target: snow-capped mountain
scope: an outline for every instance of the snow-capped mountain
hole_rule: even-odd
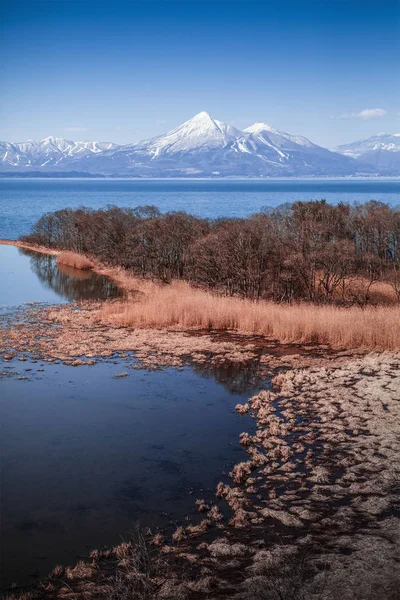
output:
[[[163,135],[136,143],[123,146],[111,156],[103,156],[108,165],[104,163],[104,167],[118,164],[120,169],[144,176],[204,175],[209,174],[216,170],[225,149],[239,137],[243,135],[241,131],[230,125],[214,119],[207,112],[201,112],[186,122]],[[95,168],[99,165],[90,164],[88,168]]]
[[[280,131],[265,123],[256,122],[252,125],[244,130],[244,132],[265,138],[268,138],[269,135],[276,136],[275,139],[277,141],[282,138],[301,146],[310,147],[318,147],[305,137],[301,136],[294,136],[284,132]]]
[[[375,166],[380,167],[395,169],[400,173],[400,133],[394,134],[381,133],[374,136],[347,144],[341,145],[336,148],[336,151],[344,155]]]
[[[116,165],[124,172],[145,176],[281,176],[312,175],[349,175],[360,169],[355,161],[315,145],[305,137],[289,135],[263,123],[257,123],[242,131],[215,119],[205,112],[201,112],[178,127],[165,134],[139,143],[123,146],[115,152],[103,154],[101,168],[102,172]],[[91,159],[90,163],[84,167],[91,172],[100,168],[100,162]],[[372,170],[367,167],[366,172]]]
[[[347,144],[341,145],[336,148],[336,151],[354,158],[358,158],[367,152],[379,150],[391,151],[395,152],[400,150],[400,133],[396,134],[380,133],[374,136]]]
[[[244,130],[244,135],[236,141],[233,147],[238,152],[243,152],[258,156],[262,160],[267,163],[275,164],[291,174],[298,172],[303,174],[310,173],[326,174],[331,171],[344,173],[355,166],[347,161],[343,161],[342,157],[319,146],[302,136],[296,136],[280,131],[265,123],[255,123]]]
[[[88,141],[80,142],[76,142],[60,138],[48,137],[38,141],[31,141],[11,144],[6,142],[0,142],[0,154],[1,166],[8,165],[12,167],[25,168],[33,167],[38,168],[54,166],[59,166],[68,162],[71,158],[76,157],[82,158],[111,149],[115,150],[119,147],[117,144],[100,142],[92,142]]]
[[[138,152],[144,152],[155,158],[163,154],[173,155],[179,153],[207,151],[211,149],[221,149],[244,134],[239,130],[230,125],[214,119],[207,112],[201,112],[192,118],[166,134],[132,145]]]
[[[290,134],[280,131],[265,123],[255,123],[243,131],[213,118],[207,112],[202,112],[163,135],[136,143],[121,146],[112,143],[94,142],[77,142],[51,137],[35,142],[14,143],[0,142],[0,172],[22,172],[37,171],[46,173],[76,171],[109,176],[168,177],[179,176],[282,176],[332,176],[379,173],[374,166],[360,162],[352,156],[330,151],[315,144],[303,136]]]

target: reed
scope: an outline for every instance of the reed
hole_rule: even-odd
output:
[[[355,306],[348,308],[329,306],[321,306],[304,303],[289,305],[263,301],[257,302],[249,300],[216,295],[211,292],[195,288],[184,282],[175,281],[168,285],[162,285],[147,281],[136,280],[136,288],[139,293],[133,300],[106,303],[99,312],[101,320],[121,326],[128,326],[148,328],[186,328],[224,330],[263,335],[285,342],[314,343],[327,344],[336,348],[362,348],[386,350],[400,350],[400,306],[367,307],[363,309]]]
[[[64,265],[76,269],[83,270],[87,270],[92,269],[94,265],[92,261],[87,257],[83,255],[74,252],[68,251],[61,251],[57,258],[57,265]]]

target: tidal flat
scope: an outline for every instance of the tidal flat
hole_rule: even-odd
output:
[[[230,332],[124,327],[95,318],[104,300],[83,300],[62,305],[32,304],[4,311],[1,333],[3,441],[3,516],[8,547],[5,578],[7,598],[200,598],[348,600],[398,597],[400,530],[400,357],[399,352],[338,349],[316,344],[285,344],[260,336]]]

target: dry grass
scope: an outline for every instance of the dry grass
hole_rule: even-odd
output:
[[[23,242],[19,240],[14,240],[0,239],[0,245],[8,245],[18,247],[24,249],[31,250],[43,254],[56,255],[61,254],[59,250],[52,249],[47,247],[29,243]]]
[[[58,265],[64,265],[75,269],[84,270],[88,270],[93,268],[94,264],[90,259],[85,256],[69,251],[63,251],[58,255],[57,262]]]
[[[355,277],[345,281],[346,287],[345,300],[350,301],[356,298],[363,300],[368,292],[369,298],[369,302],[373,305],[395,305],[397,302],[397,296],[392,286],[388,282],[380,281],[374,282],[369,288],[369,282],[366,278],[360,277]],[[338,293],[337,295],[338,299],[340,299]]]
[[[137,280],[135,285],[139,292],[136,301],[124,301],[105,304],[100,312],[100,320],[118,325],[151,328],[164,328],[173,327],[237,331],[264,335],[285,342],[316,343],[327,344],[337,348],[359,348],[396,350],[400,348],[400,306],[369,307],[362,309],[358,307],[344,308],[305,304],[285,305],[268,302],[258,302],[215,295],[210,292],[194,288],[183,282],[174,282],[169,285],[161,285],[146,281]]]
[[[357,306],[346,308],[308,304],[286,305],[263,301],[259,302],[222,296],[196,288],[185,282],[175,281],[166,285],[136,278],[122,268],[106,266],[85,256],[67,251],[49,251],[53,254],[58,254],[58,263],[66,268],[91,269],[112,279],[127,295],[127,301],[105,303],[99,312],[99,320],[119,326],[165,329],[169,328],[226,330],[249,334],[263,335],[281,342],[327,344],[334,348],[377,350],[400,350],[400,305],[387,305],[395,299],[388,283],[378,282],[371,291],[371,299],[375,302],[382,302],[381,306],[368,306],[363,309]],[[0,240],[0,243],[10,244],[45,252],[46,249],[19,242]],[[353,283],[358,289],[366,283],[356,279]]]

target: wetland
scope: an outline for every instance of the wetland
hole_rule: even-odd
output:
[[[66,273],[53,256],[1,245],[17,256],[2,298],[1,356],[3,587],[8,598],[123,598],[170,598],[311,599],[396,598],[399,580],[400,357],[397,351],[334,348],[319,344],[284,343],[259,335],[209,329],[128,327],[99,317],[105,305],[126,301],[127,288],[118,288],[119,272],[112,278],[106,269]]]

